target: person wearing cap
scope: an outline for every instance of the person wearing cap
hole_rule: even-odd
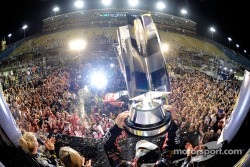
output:
[[[105,135],[104,139],[104,149],[108,159],[111,166],[112,167],[170,167],[172,163],[173,160],[170,153],[169,148],[169,143],[174,143],[177,139],[171,134],[176,134],[177,129],[176,129],[175,125],[170,126],[170,131],[175,131],[169,133],[169,135],[167,131],[163,136],[165,137],[163,141],[160,146],[146,140],[141,140],[137,142],[136,146],[136,150],[134,159],[130,161],[131,160],[125,160],[122,156],[121,151],[118,146],[116,142],[118,137],[122,134],[123,129],[125,125],[125,120],[129,115],[129,111],[125,111],[121,113],[120,113],[115,120],[115,123]],[[175,124],[173,120],[171,124]]]

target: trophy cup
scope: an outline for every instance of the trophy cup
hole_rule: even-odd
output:
[[[117,36],[118,42],[115,46],[115,51],[118,58],[119,64],[125,80],[129,98],[132,102],[130,109],[130,117],[124,121],[126,125],[125,130],[133,135],[143,137],[151,137],[159,135],[167,131],[171,121],[171,115],[167,112],[164,111],[161,100],[159,100],[162,96],[171,92],[171,88],[165,60],[163,56],[159,35],[156,27],[150,14],[143,14],[137,17],[127,14],[128,25],[118,27],[117,32]]]

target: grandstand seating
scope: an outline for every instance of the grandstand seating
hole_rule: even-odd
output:
[[[226,48],[226,47],[222,45],[217,43],[216,46],[221,49],[224,53],[226,55],[232,60],[233,60],[239,63],[240,64],[245,66],[245,69],[246,67],[249,71],[250,67],[250,61],[248,59],[241,55],[228,48]]]
[[[24,40],[19,40],[21,41],[18,41],[13,44],[8,46],[4,51],[0,53],[0,61],[4,60],[5,58],[9,56],[9,54],[15,50],[15,49],[19,47],[19,46],[23,41]]]

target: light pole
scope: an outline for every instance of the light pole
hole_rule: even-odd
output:
[[[187,13],[187,10],[186,9],[182,9],[181,12],[181,14],[185,15],[184,16],[184,20]]]
[[[210,29],[212,36],[212,42],[213,40],[213,33],[215,32],[215,28],[214,27],[210,27]]]
[[[22,28],[24,31],[24,39],[25,37],[25,30],[26,30],[28,26],[26,25],[25,24]]]
[[[230,43],[232,40],[229,36],[228,38],[229,44],[229,49],[230,47]]]
[[[53,8],[53,11],[55,14],[56,17],[56,14],[59,10],[59,6],[58,8],[57,6]]]
[[[236,43],[237,51],[238,52],[239,45],[237,44]]]
[[[10,45],[10,40],[12,35],[11,32],[9,35],[8,33],[9,43]]]

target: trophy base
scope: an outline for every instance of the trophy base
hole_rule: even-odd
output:
[[[149,137],[154,137],[159,136],[166,132],[169,128],[171,125],[171,117],[170,113],[167,112],[164,118],[159,122],[152,124],[146,124],[148,125],[143,124],[139,124],[131,121],[130,119],[126,119],[125,122],[126,126],[125,127],[126,132],[131,135],[133,136],[151,138]]]

